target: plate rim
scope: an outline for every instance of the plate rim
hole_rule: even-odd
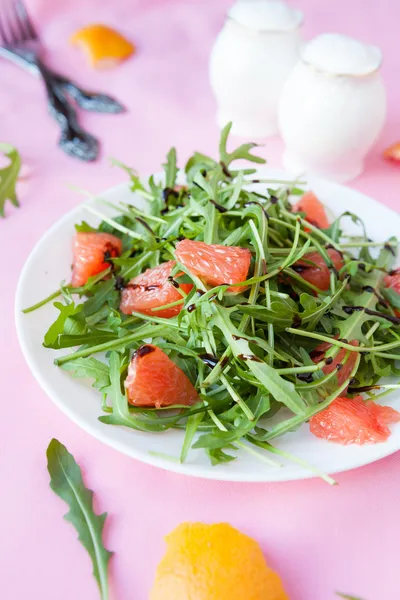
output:
[[[123,182],[106,189],[87,200],[78,204],[55,221],[37,241],[30,251],[19,276],[15,295],[14,312],[17,336],[24,358],[32,374],[41,388],[56,406],[74,423],[97,440],[114,449],[145,464],[168,471],[197,478],[221,481],[248,483],[281,483],[306,479],[313,479],[319,477],[310,471],[303,468],[293,472],[287,477],[279,477],[274,474],[285,473],[285,467],[278,469],[273,468],[260,471],[258,475],[253,472],[246,473],[231,471],[222,465],[214,467],[187,463],[174,462],[128,445],[123,441],[119,441],[104,434],[93,426],[90,421],[81,418],[62,401],[47,382],[28,347],[28,338],[24,329],[23,321],[25,316],[22,312],[22,298],[24,279],[35,259],[36,252],[46,240],[75,214],[81,211],[83,205],[92,203],[99,197],[116,194],[129,186],[129,182]],[[385,443],[375,445],[377,451],[375,456],[363,461],[355,459],[350,463],[327,474],[332,475],[363,467],[381,460],[400,450],[400,436],[397,449],[388,448]],[[312,181],[335,188],[347,190],[361,199],[366,199],[377,207],[383,207],[396,218],[400,220],[400,216],[396,211],[364,193],[352,188],[315,176],[308,176],[307,184],[301,187],[309,188]],[[282,169],[263,167],[257,167],[257,173],[266,173],[270,176],[289,179],[289,174]]]

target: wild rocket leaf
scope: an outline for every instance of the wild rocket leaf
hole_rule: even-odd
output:
[[[93,387],[102,390],[110,385],[109,366],[93,357],[88,357],[86,358],[78,358],[73,361],[63,364],[62,367],[64,370],[72,372],[75,377],[84,378],[88,378],[93,380]]]
[[[5,217],[5,212],[4,210],[6,201],[10,201],[13,205],[18,207],[19,205],[16,192],[16,185],[21,166],[21,161],[19,153],[13,146],[4,143],[0,143],[0,152],[4,154],[10,161],[8,165],[0,169],[0,217]]]
[[[345,594],[338,592],[336,592],[336,595],[341,598],[345,600],[361,600],[361,598]]]
[[[68,504],[69,511],[64,518],[72,524],[77,531],[79,539],[91,558],[93,566],[93,574],[98,584],[102,600],[109,600],[108,566],[112,553],[105,549],[102,538],[107,512],[97,516],[93,508],[93,492],[85,487],[80,469],[74,458],[68,451],[65,446],[56,439],[52,439],[47,449],[48,471],[50,475],[50,487],[58,496]]]
[[[50,327],[44,337],[44,346],[48,348],[54,348],[61,347],[56,344],[60,337],[64,332],[64,327],[67,319],[78,315],[82,309],[82,305],[75,305],[73,302],[69,304],[63,304],[59,302],[55,302],[53,306],[61,312],[58,317]]]
[[[163,165],[165,172],[165,188],[169,189],[173,189],[175,185],[178,171],[177,164],[177,157],[175,148],[170,148],[172,149],[168,152],[167,159],[167,163]]]

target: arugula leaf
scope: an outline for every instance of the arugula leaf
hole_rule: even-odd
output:
[[[163,165],[165,172],[165,188],[173,189],[175,187],[177,172],[178,174],[176,148],[171,148],[167,155],[167,162]]]
[[[80,469],[74,458],[68,451],[65,446],[56,439],[52,439],[47,449],[48,471],[50,475],[50,488],[69,505],[69,511],[64,518],[72,524],[78,533],[79,539],[89,554],[93,564],[93,574],[98,584],[102,600],[108,600],[109,596],[108,571],[108,566],[112,553],[104,547],[102,538],[107,512],[97,516],[93,509],[93,492],[85,487]]]
[[[0,143],[0,152],[10,159],[10,163],[6,166],[0,169],[0,217],[5,217],[4,207],[7,200],[11,202],[14,206],[18,207],[19,204],[16,193],[16,185],[20,171],[21,165],[21,159],[19,153],[13,146],[4,143]]]
[[[64,332],[64,327],[67,319],[80,313],[82,309],[82,305],[75,305],[74,302],[67,304],[63,304],[60,302],[55,302],[54,307],[58,309],[60,313],[58,317],[50,327],[44,337],[44,346],[48,348],[54,348],[59,347],[57,343],[60,337]]]
[[[237,149],[230,153],[227,150],[227,140],[232,127],[232,122],[230,122],[222,129],[221,134],[219,148],[220,158],[220,162],[226,166],[224,167],[229,167],[234,160],[241,159],[260,164],[264,164],[266,160],[250,153],[250,150],[260,145],[253,143],[246,143],[241,145]]]
[[[88,357],[86,358],[78,358],[73,361],[65,363],[61,365],[64,370],[72,372],[75,377],[93,379],[93,387],[102,390],[110,385],[109,368],[106,364],[93,357]]]
[[[361,598],[348,595],[338,592],[336,592],[336,595],[344,599],[345,600],[361,600]]]

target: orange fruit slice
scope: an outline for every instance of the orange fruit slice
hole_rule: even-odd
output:
[[[112,28],[105,25],[95,24],[80,29],[71,36],[70,40],[71,44],[80,46],[86,54],[91,65],[97,68],[105,68],[112,67],[131,56],[135,50],[135,46],[118,32]]]
[[[159,311],[153,311],[152,308],[158,308],[182,299],[182,295],[169,279],[172,270],[175,265],[175,261],[168,261],[146,271],[130,281],[130,283],[122,290],[121,297],[120,310],[125,314],[132,314],[132,311],[159,317],[168,318],[175,316],[182,310],[182,304]],[[192,288],[193,284],[180,284],[179,287],[187,294]]]
[[[328,408],[313,416],[310,420],[310,430],[315,436],[344,445],[351,444],[372,444],[386,441],[390,435],[389,425],[400,421],[400,413],[391,407],[378,405],[371,401],[364,401],[360,395],[351,399],[343,397],[336,398]]]
[[[160,408],[177,404],[186,406],[191,405],[199,401],[199,397],[192,383],[183,371],[158,347],[150,344],[145,344],[135,352],[128,368],[128,373],[125,383],[129,403],[138,406],[144,406]]]
[[[185,239],[179,242],[176,246],[176,258],[187,268],[189,272],[198,277],[206,284],[213,287],[226,283],[228,284],[239,283],[246,280],[250,265],[251,258],[251,254],[250,250],[239,247],[232,247],[214,244],[207,244],[203,242]],[[244,290],[238,287],[233,287],[226,290],[238,293]]]
[[[320,228],[329,228],[329,221],[324,207],[315,194],[311,191],[305,193],[302,197],[293,207],[293,211],[305,213],[305,219],[311,224]]]
[[[79,287],[85,284],[90,277],[96,275],[106,269],[110,264],[107,259],[120,256],[122,248],[122,243],[120,239],[108,233],[94,232],[77,232],[73,240],[73,259],[71,283],[73,287]]]
[[[317,251],[306,254],[303,258],[315,264],[317,266],[310,265],[302,259],[295,263],[294,270],[299,273],[301,277],[318,288],[322,291],[328,290],[330,286],[330,271],[324,259]],[[333,263],[336,270],[338,271],[343,267],[344,263],[342,256],[338,251],[330,247],[327,252]]]
[[[167,536],[167,550],[157,569],[155,580],[150,596],[151,600],[289,600],[279,576],[267,566],[261,550],[257,542],[226,523],[210,525],[199,523],[183,523]]]
[[[400,163],[400,142],[394,144],[387,148],[384,152],[384,158],[388,160],[396,163]]]

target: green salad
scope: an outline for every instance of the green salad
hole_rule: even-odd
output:
[[[168,152],[162,183],[152,176],[145,182],[132,169],[120,164],[130,178],[133,202],[115,205],[115,217],[106,217],[101,198],[86,207],[103,220],[97,228],[85,222],[77,224],[72,282],[63,283],[54,294],[24,312],[31,311],[54,299],[59,315],[44,336],[45,348],[67,351],[54,361],[57,366],[70,372],[71,376],[91,379],[99,395],[103,423],[161,434],[172,428],[182,430],[182,453],[170,459],[184,461],[191,447],[206,452],[213,465],[234,460],[239,450],[251,453],[267,463],[277,463],[271,452],[302,463],[274,446],[274,440],[292,432],[331,406],[338,397],[376,399],[399,387],[395,384],[378,385],[382,377],[400,374],[395,362],[400,359],[400,296],[390,283],[398,242],[393,237],[384,243],[371,241],[359,216],[346,211],[327,226],[319,227],[320,205],[314,219],[301,204],[304,192],[299,183],[259,179],[253,164],[266,162],[252,153],[255,143],[244,144],[231,151],[226,148],[230,125],[222,131],[217,160],[197,152],[184,165],[185,182],[179,179],[175,148]],[[359,236],[345,235],[346,219],[359,227]],[[134,205],[138,194],[147,201],[148,211],[141,211]],[[172,380],[180,382],[176,397],[170,387]],[[333,439],[329,432],[321,437]]]

